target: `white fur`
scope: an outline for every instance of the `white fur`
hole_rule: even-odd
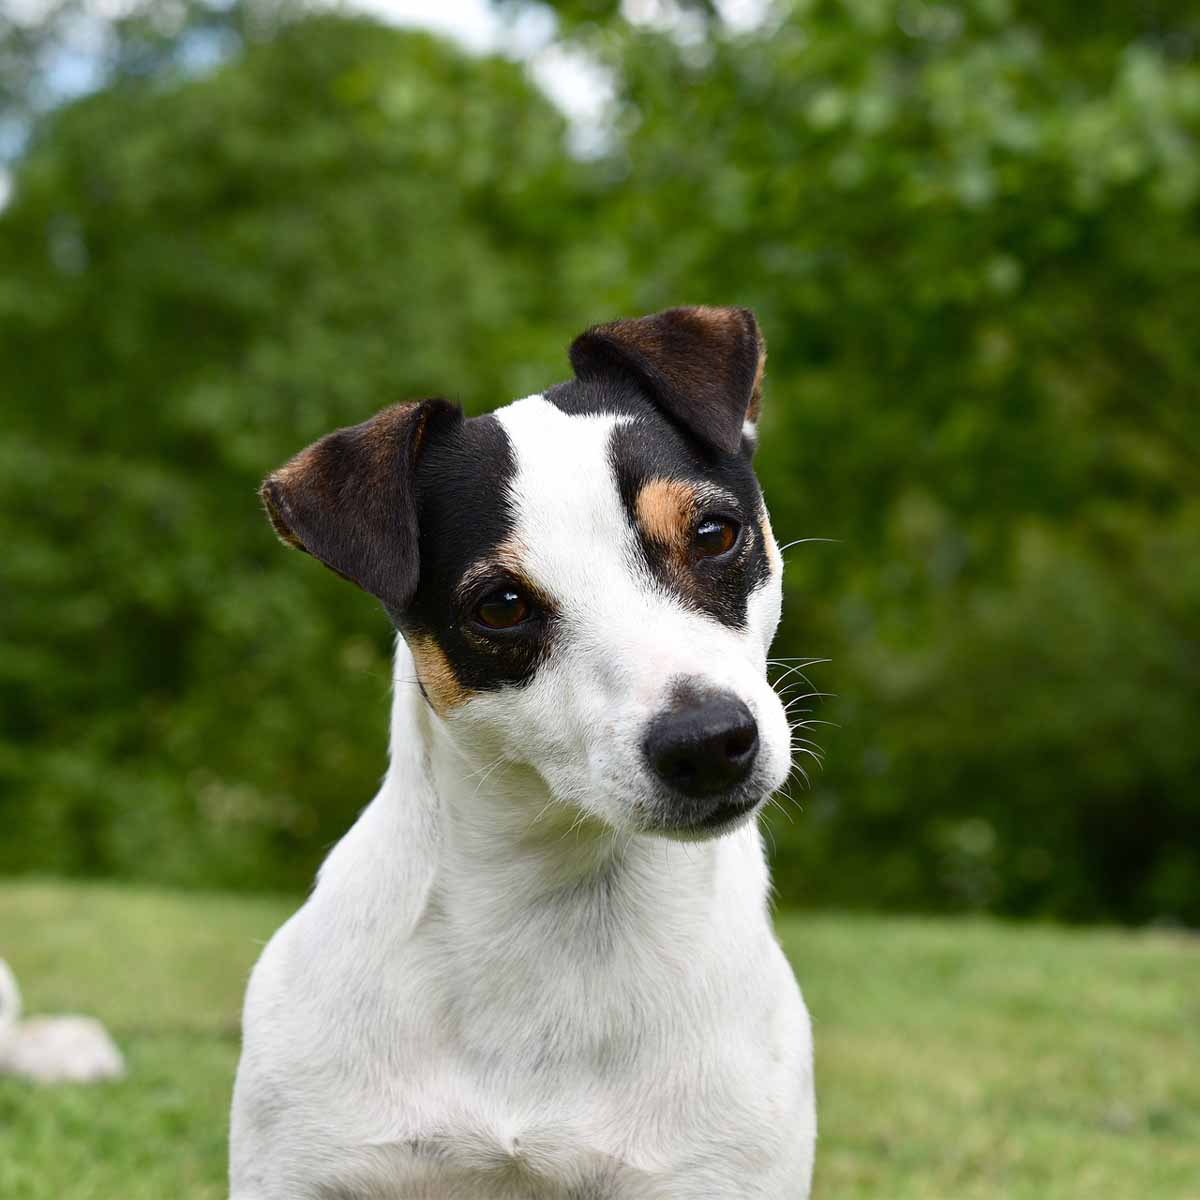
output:
[[[788,729],[781,705],[765,681],[765,657],[779,613],[779,568],[752,600],[747,634],[685,609],[640,569],[606,452],[615,417],[567,416],[537,396],[499,411],[519,466],[512,490],[522,566],[560,613],[552,654],[526,686],[477,696],[442,718],[431,712],[415,687],[399,682],[393,704],[391,765],[379,794],[325,862],[310,900],[270,942],[251,979],[232,1123],[233,1200],[666,1200],[799,1200],[808,1194],[815,1129],[808,1019],[795,982],[770,927],[762,841],[752,821],[714,840],[686,844],[639,831],[655,790],[640,759],[640,732],[678,676],[697,677],[740,696],[758,718],[762,746],[756,776],[765,799],[788,772]],[[396,679],[414,678],[412,656],[397,643]]]
[[[15,977],[6,963],[0,959],[0,1074],[13,1074],[39,1083],[92,1082],[123,1077],[126,1069],[120,1052],[101,1024],[93,1018],[78,1016],[43,1017],[21,1020],[21,998]]]

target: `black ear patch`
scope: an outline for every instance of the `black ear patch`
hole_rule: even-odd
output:
[[[570,347],[570,359],[578,379],[585,380],[616,374],[633,377],[668,415],[709,446],[727,454],[735,454],[741,445],[744,420],[757,418],[765,347],[754,316],[748,309],[727,307],[684,307],[641,318],[621,320],[591,328],[578,337]]]
[[[417,588],[419,569],[415,468],[423,445],[434,430],[462,422],[461,409],[444,400],[433,399],[388,407],[363,424],[338,430],[311,445],[266,479],[259,491],[270,520],[281,540],[308,553],[382,601],[390,611],[401,612],[408,606]]]

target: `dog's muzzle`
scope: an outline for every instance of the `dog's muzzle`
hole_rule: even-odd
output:
[[[669,825],[681,829],[701,830],[714,829],[735,819],[754,807],[759,797],[744,797],[741,788],[750,775],[759,753],[758,725],[746,704],[731,693],[698,693],[689,689],[678,692],[671,707],[651,720],[643,740],[643,752],[650,769],[678,801],[672,808]]]

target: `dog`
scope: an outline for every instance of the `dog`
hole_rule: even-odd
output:
[[[121,1053],[101,1023],[90,1017],[70,1015],[21,1019],[21,996],[15,976],[5,961],[0,958],[0,1074],[10,1074],[38,1083],[91,1083],[124,1078],[126,1069]]]
[[[781,612],[781,560],[752,468],[766,346],[748,309],[692,307],[591,327],[570,345],[573,379],[474,419],[443,399],[401,404],[319,440],[265,480],[260,494],[277,534],[378,598],[398,631],[388,770],[379,793],[324,862],[309,899],[268,944],[249,981],[231,1124],[232,1200],[802,1200],[809,1192],[816,1129],[810,1027],[799,989],[769,923],[767,869],[755,814],[790,773],[790,732],[783,705],[766,680],[766,658]]]

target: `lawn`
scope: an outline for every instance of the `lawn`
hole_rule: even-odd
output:
[[[815,1020],[821,1131],[815,1196],[827,1200],[1200,1200],[1200,940],[1183,935],[1007,926],[984,922],[785,914],[779,924]],[[291,909],[293,900],[185,894],[112,886],[10,881],[0,885],[0,949],[22,980],[29,1012],[83,1010],[104,1018],[127,1053],[131,1069],[128,1081],[92,1088],[37,1089],[15,1080],[0,1080],[0,1196],[5,1200],[202,1200],[224,1196],[227,1106],[238,1047],[238,1012],[245,976],[262,942]]]

